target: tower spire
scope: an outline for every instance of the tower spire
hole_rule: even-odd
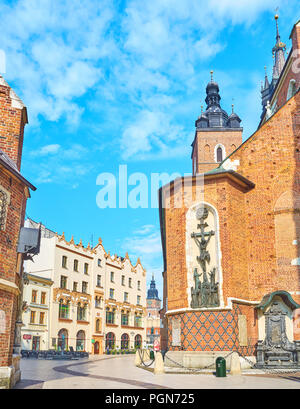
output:
[[[273,63],[273,70],[271,82],[269,82],[265,66],[265,79],[264,84],[261,89],[262,104],[263,110],[261,117],[262,118],[266,112],[267,102],[272,100],[272,95],[274,91],[279,78],[285,64],[285,58],[286,44],[282,42],[280,37],[278,21],[279,17],[276,13],[274,17],[276,26],[276,42],[272,50],[272,54],[274,62]]]
[[[280,37],[278,23],[278,21],[279,17],[277,13],[274,18],[276,23],[276,43],[272,50],[273,55],[274,59],[273,74],[273,81],[275,80],[277,81],[280,75],[282,70],[285,63],[285,58],[286,44],[282,42]]]

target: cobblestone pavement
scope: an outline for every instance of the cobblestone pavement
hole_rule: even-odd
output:
[[[151,372],[134,366],[134,355],[113,357],[104,355],[76,361],[69,361],[21,359],[22,380],[16,385],[14,389],[78,389],[82,388],[93,389],[218,389],[237,389],[241,388],[248,389],[300,389],[300,376],[284,374],[276,377],[262,376],[229,376],[225,378],[217,378],[213,375],[177,374],[169,374],[155,375]]]

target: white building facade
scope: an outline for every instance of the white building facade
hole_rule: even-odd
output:
[[[23,311],[22,318],[23,326],[21,329],[21,348],[25,350],[32,350],[36,351],[41,350],[48,350],[50,343],[49,331],[50,307],[51,287],[53,283],[52,279],[40,277],[36,275],[27,274],[26,276],[23,294]]]
[[[105,250],[100,239],[94,248],[82,246],[82,242],[75,244],[73,237],[68,242],[63,234],[59,235],[43,227],[42,234],[40,252],[32,261],[25,261],[25,271],[32,276],[37,276],[43,279],[48,279],[53,283],[50,288],[49,295],[48,344],[40,343],[40,349],[68,350],[72,349],[97,354],[110,350],[129,350],[142,344],[146,336],[145,324],[146,308],[146,272],[139,259],[133,266],[127,254],[123,259],[116,255],[112,257]],[[26,222],[27,227],[33,227],[36,223],[29,219]],[[23,349],[31,349],[32,345],[27,343],[28,348]]]

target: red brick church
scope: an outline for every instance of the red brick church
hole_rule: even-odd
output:
[[[217,352],[236,351],[246,356],[254,356],[259,367],[271,367],[283,365],[289,367],[300,366],[300,91],[300,68],[298,52],[300,48],[300,20],[292,28],[290,37],[292,45],[289,55],[285,58],[285,45],[280,38],[276,15],[276,43],[273,49],[274,61],[273,73],[271,83],[266,76],[262,89],[262,101],[263,111],[256,132],[242,143],[242,133],[241,120],[233,108],[230,115],[221,108],[219,86],[212,77],[206,88],[206,100],[207,108],[196,121],[195,137],[192,146],[193,176],[177,179],[160,189],[160,217],[164,264],[164,278],[162,349],[172,351]]]

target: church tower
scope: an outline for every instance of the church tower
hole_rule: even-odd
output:
[[[153,273],[152,278],[147,294],[147,314],[146,325],[147,345],[153,345],[155,340],[160,346],[160,314],[159,312],[161,308],[161,301],[158,296],[158,290],[156,289],[156,285]]]
[[[272,97],[273,92],[279,79],[280,75],[285,64],[285,58],[286,44],[282,42],[279,34],[278,21],[278,15],[275,15],[276,27],[276,43],[272,50],[274,61],[272,77],[271,84],[268,79],[267,72],[265,74],[265,78],[264,85],[262,85],[261,90],[262,105],[263,111],[261,117],[262,118],[268,106],[268,102],[270,102]]]
[[[196,129],[195,136],[192,147],[193,175],[206,172],[217,167],[224,159],[242,143],[242,133],[243,129],[240,125],[241,120],[238,115],[234,112],[234,107],[232,104],[232,113],[229,115],[221,108],[220,103],[221,97],[219,93],[219,86],[213,79],[213,73],[211,70],[211,79],[206,88],[206,100],[207,108],[205,112],[201,109],[201,114],[195,122]]]

